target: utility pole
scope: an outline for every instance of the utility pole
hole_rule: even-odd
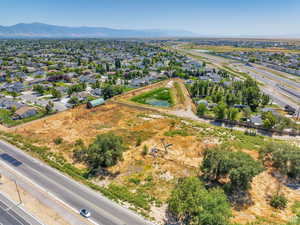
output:
[[[19,199],[19,201],[18,205],[22,204],[22,201],[20,193],[16,180],[14,180],[14,181],[18,195]]]

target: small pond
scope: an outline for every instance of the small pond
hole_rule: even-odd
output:
[[[169,107],[172,105],[166,100],[160,100],[152,98],[148,98],[150,99],[146,99],[145,101],[148,105],[149,104],[153,106],[164,107]]]

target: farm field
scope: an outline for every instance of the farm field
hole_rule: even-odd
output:
[[[83,105],[49,117],[16,127],[13,131],[26,139],[39,146],[47,146],[52,152],[60,155],[80,170],[85,170],[87,166],[74,160],[73,153],[77,141],[81,140],[87,147],[97,135],[112,132],[124,138],[127,148],[123,155],[123,160],[108,169],[107,172],[98,174],[90,179],[93,183],[118,193],[133,193],[140,203],[138,207],[142,208],[142,212],[152,219],[162,224],[168,219],[166,211],[168,198],[178,178],[202,175],[198,167],[202,161],[204,148],[223,143],[230,144],[233,148],[250,154],[254,159],[258,159],[258,149],[264,145],[270,138],[259,136],[248,136],[241,132],[197,122],[165,114],[164,107],[161,111],[155,107],[141,107],[130,100],[133,95],[137,96],[146,92],[142,89],[138,92],[126,94],[95,108],[88,109]],[[293,215],[292,208],[300,199],[299,193],[284,186],[273,176],[274,172],[270,168],[254,178],[250,192],[254,204],[242,209],[233,209],[234,217],[232,221],[244,224],[251,222],[255,224],[278,224],[290,220]],[[288,199],[292,199],[285,210],[275,210],[268,203],[268,195],[277,191],[279,186]],[[174,102],[179,103],[173,107],[181,108],[186,96],[185,92],[175,93]],[[170,87],[179,90],[181,84],[176,82]],[[159,86],[170,85],[170,81],[157,84]],[[132,207],[129,203],[123,203],[128,207]],[[165,149],[166,144],[171,146]],[[126,198],[121,199],[126,202]],[[58,138],[62,141],[57,142]]]

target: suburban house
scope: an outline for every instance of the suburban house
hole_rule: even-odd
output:
[[[261,126],[263,123],[261,116],[262,115],[255,115],[257,116],[253,116],[250,118],[250,122],[255,125],[257,126]]]
[[[79,101],[83,101],[84,100],[89,96],[91,95],[86,91],[81,91],[83,92],[76,92],[71,95],[73,98],[74,96],[78,98]]]
[[[102,91],[101,88],[95,88],[97,89],[93,89],[91,92],[91,94],[98,96],[101,96],[102,95]]]
[[[14,113],[14,119],[22,119],[27,118],[33,116],[37,114],[37,110],[34,107],[24,106],[20,108]]]

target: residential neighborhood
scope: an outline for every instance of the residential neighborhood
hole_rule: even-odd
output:
[[[102,97],[106,99],[126,91],[153,83],[170,77],[174,71],[170,69],[170,65],[178,63],[186,70],[198,70],[201,65],[185,57],[171,53],[149,42],[111,40],[107,41],[91,40],[41,40],[37,42],[30,40],[0,40],[0,81],[2,122],[8,126],[19,123],[9,120],[20,120],[31,117],[35,119],[54,112],[63,111],[80,103]],[[34,109],[35,113],[27,113],[21,116],[13,116],[23,107]]]

